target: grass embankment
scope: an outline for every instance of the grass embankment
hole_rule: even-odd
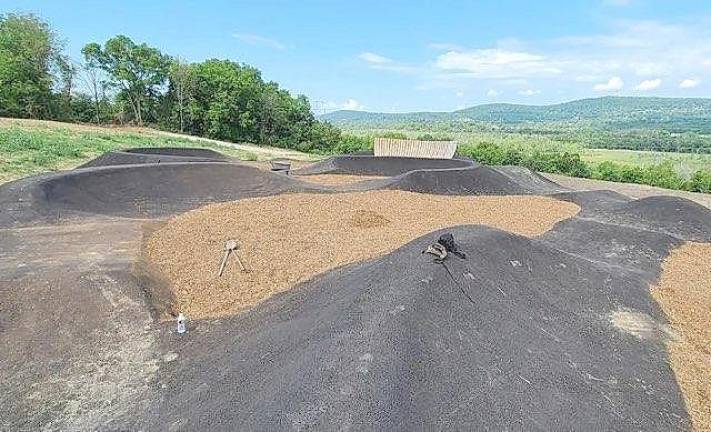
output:
[[[166,136],[157,131],[148,129],[106,128],[52,122],[1,120],[0,125],[0,183],[39,173],[73,168],[108,151],[120,149],[140,147],[194,147],[212,149],[239,159],[252,161],[281,156],[281,149],[274,149],[274,154],[270,153],[269,148],[260,147],[258,152],[235,148],[209,141],[192,137]]]
[[[626,183],[636,183],[678,190],[711,193],[711,165],[704,167],[692,172],[680,173],[672,161],[668,160],[658,164],[638,165],[633,165],[610,161],[595,163],[585,162],[579,152],[569,151],[549,151],[536,148],[526,148],[506,147],[491,143],[482,143],[474,145],[468,144],[460,146],[458,150],[459,154],[473,159],[485,164],[498,165],[518,165],[527,167],[535,171]]]
[[[481,131],[452,133],[447,132],[428,134],[428,137],[444,137],[454,139],[459,142],[458,154],[491,165],[519,165],[541,172],[625,183],[634,183],[678,190],[711,193],[711,154],[608,149],[594,148],[596,133],[571,135],[563,133],[539,134],[499,131]],[[372,146],[372,141],[375,136],[416,139],[424,134],[424,130],[382,129],[350,129],[342,141],[340,151],[345,152],[360,151]],[[601,141],[600,145],[609,146],[615,143]],[[588,148],[583,142],[590,143]]]

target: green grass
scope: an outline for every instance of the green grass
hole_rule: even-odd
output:
[[[100,155],[108,151],[136,147],[194,147],[212,149],[243,160],[258,160],[257,155],[247,151],[229,148],[210,143],[185,139],[121,131],[84,129],[75,127],[36,127],[12,125],[8,126],[0,126],[0,183],[30,175],[45,172],[72,168]]]
[[[589,148],[582,144],[571,139],[565,134],[553,134],[547,135],[500,131],[481,131],[473,132],[446,133],[461,144],[473,146],[484,143],[490,143],[502,148],[516,150],[526,154],[537,151],[542,152],[579,153],[582,160],[594,166],[607,161],[641,168],[645,168],[655,165],[670,163],[681,177],[688,178],[696,171],[703,169],[711,169],[711,154],[624,150],[614,150]],[[424,126],[416,130],[398,129],[350,129],[346,132],[357,135],[380,136],[391,134],[399,134],[413,139],[422,134]]]
[[[687,177],[692,173],[698,170],[711,168],[711,154],[642,151],[626,150],[590,149],[585,149],[581,151],[581,156],[583,160],[593,165],[597,165],[603,162],[614,162],[643,168],[668,162],[672,164],[676,171],[683,177]]]

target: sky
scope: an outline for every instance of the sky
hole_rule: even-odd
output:
[[[81,47],[89,42],[101,42],[119,33],[156,47],[163,52],[190,61],[220,58],[246,63],[261,69],[264,79],[275,81],[294,94],[306,94],[316,113],[342,109],[394,112],[415,111],[449,111],[479,104],[497,102],[544,104],[609,95],[685,97],[711,97],[711,0],[590,0],[402,1],[398,0],[324,1],[133,0],[111,1],[62,0],[0,0],[0,12],[33,12],[49,22],[62,39],[69,54],[79,61]]]

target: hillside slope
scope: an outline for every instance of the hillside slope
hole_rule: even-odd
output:
[[[452,112],[383,113],[358,111],[337,111],[323,115],[321,119],[340,125],[361,125],[365,124],[386,126],[396,124],[419,122],[492,122],[513,124],[528,122],[577,122],[581,121],[616,128],[643,128],[666,129],[684,131],[711,132],[711,99],[707,98],[609,97],[585,99],[545,106],[496,103],[480,105]]]

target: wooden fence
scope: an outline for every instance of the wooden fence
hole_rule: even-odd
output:
[[[398,139],[380,138],[376,138],[374,145],[374,155],[388,157],[407,157],[437,159],[451,159],[454,155],[457,148],[456,142],[452,141],[427,141]]]

